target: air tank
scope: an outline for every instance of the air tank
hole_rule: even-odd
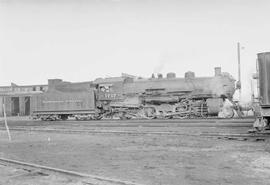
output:
[[[257,55],[258,59],[259,85],[259,92],[262,106],[270,106],[270,68],[270,52],[266,52],[262,53],[258,53]]]

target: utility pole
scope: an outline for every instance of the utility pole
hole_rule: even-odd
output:
[[[250,80],[251,86],[251,100],[253,104],[254,102],[254,95],[255,97],[254,93],[254,89],[253,80],[252,79]]]
[[[5,105],[3,102],[3,107],[4,119],[5,125],[8,135],[9,141],[11,141],[11,137],[9,129],[7,122],[6,113],[5,109]]]
[[[238,63],[238,80],[239,86],[238,84],[239,90],[239,103],[241,100],[241,67],[240,63],[241,65],[240,61],[241,57],[240,59],[240,44],[238,41],[237,45],[237,49]]]

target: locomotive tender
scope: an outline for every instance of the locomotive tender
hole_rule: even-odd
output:
[[[33,96],[31,101],[32,117],[47,120],[64,120],[70,117],[74,117],[79,120],[98,119],[132,119],[175,118],[185,118],[204,117],[217,116],[222,104],[222,98],[232,99],[235,89],[235,80],[230,74],[221,72],[221,67],[216,67],[214,77],[195,77],[194,72],[186,72],[184,78],[177,78],[174,73],[168,73],[164,79],[160,73],[156,79],[153,74],[151,78],[136,78],[128,76],[105,78],[99,78],[93,81],[77,83],[64,82],[59,79],[48,80],[48,91],[44,93]]]

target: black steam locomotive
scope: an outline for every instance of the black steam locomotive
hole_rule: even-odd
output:
[[[230,74],[221,72],[221,68],[215,68],[215,75],[212,77],[195,77],[194,72],[186,72],[184,78],[177,78],[174,73],[169,73],[164,78],[160,73],[156,78],[153,74],[151,78],[138,78],[126,75],[120,77],[104,78],[99,78],[90,82],[72,83],[63,81],[59,79],[48,80],[48,91],[37,95],[33,95],[31,103],[31,110],[33,118],[45,120],[64,120],[72,117],[78,120],[103,119],[150,119],[159,118],[163,119],[178,118],[185,118],[204,117],[217,116],[224,97],[231,99],[235,91],[235,81]]]

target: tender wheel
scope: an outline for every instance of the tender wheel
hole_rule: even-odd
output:
[[[68,115],[61,115],[60,118],[62,120],[67,120],[68,119]]]

